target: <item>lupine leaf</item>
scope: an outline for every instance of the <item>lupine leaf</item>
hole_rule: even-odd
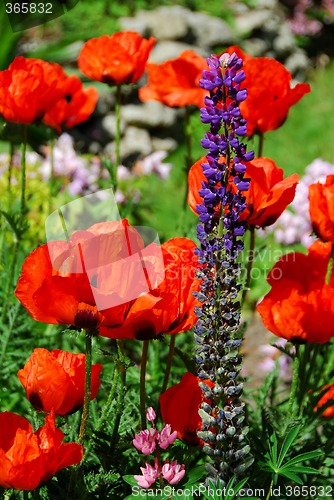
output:
[[[293,473],[289,471],[283,471],[281,474],[281,475],[290,479],[298,484],[303,485],[303,482],[300,477]]]
[[[290,430],[285,438],[281,448],[277,463],[278,466],[280,467],[288,450],[293,442],[296,438],[300,430],[301,426],[297,425],[291,429]]]
[[[280,469],[284,469],[302,461],[307,460],[318,457],[324,454],[323,453],[323,452],[319,450],[314,450],[316,451],[313,451],[301,454],[294,457],[283,465]]]

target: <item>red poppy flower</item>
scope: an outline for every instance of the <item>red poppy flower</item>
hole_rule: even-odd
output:
[[[87,76],[93,80],[100,81],[112,85],[117,85],[133,83],[137,82],[144,73],[145,66],[151,50],[156,40],[152,36],[147,40],[137,33],[130,31],[125,31],[111,35],[113,36],[106,35],[88,40],[84,45],[80,53],[78,60],[78,65],[81,71]]]
[[[247,208],[241,215],[241,219],[246,220],[249,226],[256,226],[263,227],[268,226],[274,223],[286,208],[294,199],[296,189],[299,179],[296,173],[284,179],[284,173],[283,169],[277,167],[274,161],[268,158],[256,158],[251,162],[246,163],[246,177],[251,179],[249,190],[243,193],[246,198]]]
[[[314,232],[320,238],[324,241],[329,241],[334,243],[334,175],[327,176],[325,184],[317,183],[309,186],[309,198],[310,204],[309,206],[310,216]]]
[[[249,190],[242,193],[246,199],[247,207],[241,215],[240,219],[247,221],[248,226],[258,226],[263,227],[268,226],[274,223],[286,208],[293,200],[298,182],[298,175],[294,174],[284,179],[284,171],[276,166],[275,162],[268,158],[256,158],[251,162],[246,163],[246,171],[245,176],[251,180]],[[202,188],[202,182],[206,180],[201,164],[206,162],[206,157],[202,157],[191,168],[189,172],[188,179],[189,190],[188,193],[188,202],[192,211],[196,213],[196,205],[202,203],[202,199],[197,191]]]
[[[147,283],[143,274],[141,260],[136,257],[136,253],[145,246],[138,232],[125,221],[98,223],[83,231],[76,231],[68,241],[51,241],[33,251],[25,260],[15,293],[17,297],[35,320],[53,324],[67,324],[86,329],[97,329],[101,326],[109,326],[122,323],[131,297],[138,296],[147,289]],[[143,253],[143,257],[154,259],[155,246],[151,245]],[[133,258],[129,255],[132,247]],[[160,268],[156,273],[163,272]]]
[[[243,116],[247,121],[247,135],[250,136],[256,133],[262,134],[268,131],[277,129],[283,124],[287,117],[290,108],[298,102],[305,94],[310,92],[310,85],[305,83],[299,83],[293,88],[291,88],[291,75],[287,69],[279,62],[273,59],[264,57],[245,57],[243,67],[246,77],[245,81],[240,85],[248,90],[248,98],[240,104],[240,109]]]
[[[42,348],[36,348],[33,352],[23,369],[18,371],[18,376],[25,390],[28,399],[35,409],[47,412],[53,411],[58,415],[64,415],[72,413],[76,411],[83,406],[85,389],[85,354],[74,354],[58,350],[49,351]],[[100,383],[99,375],[102,369],[102,365],[98,364],[92,366],[91,385],[91,400],[97,396]]]
[[[94,110],[95,108],[98,97],[98,92],[94,87],[90,87],[84,90],[81,80],[76,76],[68,76],[64,74],[64,78],[61,84],[62,94],[62,98],[57,101],[53,107],[47,111],[43,119],[44,123],[51,127],[56,129],[58,133],[61,133],[62,127],[66,127],[70,128],[82,122],[87,120]]]
[[[207,68],[207,64],[206,59],[200,56],[190,49],[182,53],[178,58],[164,62],[160,64],[150,63],[147,64],[148,79],[148,85],[139,89],[139,96],[142,101],[152,100],[156,100],[170,107],[181,107],[193,104],[200,108],[204,105],[204,98],[209,92],[199,87],[199,82],[202,77],[202,71]]]
[[[20,56],[15,58],[7,70],[0,71],[0,113],[7,121],[25,124],[30,124],[35,121],[42,119],[45,114],[58,100],[62,94],[59,84],[64,74],[62,69],[58,64],[49,63],[39,59],[27,59],[24,57]]]
[[[160,405],[162,418],[165,424],[170,424],[173,431],[177,431],[179,439],[190,445],[202,445],[202,440],[197,436],[197,432],[201,429],[202,422],[198,412],[202,402],[212,403],[205,398],[199,384],[200,379],[188,371],[183,376],[179,383],[167,389],[160,397]],[[208,386],[213,387],[213,383],[207,380],[205,382]]]
[[[32,490],[44,484],[55,475],[57,471],[80,462],[83,456],[83,449],[81,445],[74,443],[62,443],[64,435],[61,430],[55,427],[55,417],[53,413],[49,414],[45,420],[45,425],[34,432],[31,425],[25,418],[10,412],[2,412],[0,416],[0,485],[5,488],[13,488],[19,490]]]
[[[322,417],[330,418],[334,418],[334,384],[330,384],[322,388],[322,392],[325,391],[319,400],[315,408],[314,407],[314,411],[318,411],[321,408],[328,403],[332,401],[333,402],[333,406],[328,406],[322,413]]]
[[[332,274],[329,285],[325,283],[328,264],[332,245],[323,243],[318,240],[310,247],[308,255],[296,252],[285,255],[275,264],[268,276],[267,280],[272,288],[269,293],[265,296],[257,307],[266,328],[278,336],[297,343],[326,343],[334,336],[334,274]]]
[[[196,277],[196,271],[198,267],[198,260],[194,253],[196,246],[194,242],[186,238],[176,238],[168,241],[161,246],[165,268],[165,277],[160,285],[147,294],[143,294],[133,301],[127,312],[125,321],[119,326],[107,328],[102,327],[100,331],[101,335],[111,338],[134,338],[141,340],[156,338],[160,334],[173,334],[186,331],[193,327],[197,319],[193,308],[200,303],[193,297],[193,292],[199,289],[199,281]]]

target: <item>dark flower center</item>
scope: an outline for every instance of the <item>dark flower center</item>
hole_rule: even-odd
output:
[[[96,306],[92,306],[84,303],[80,303],[76,314],[74,320],[74,326],[88,330],[96,329],[99,325],[100,319]]]
[[[152,325],[148,323],[144,324],[138,325],[135,331],[135,338],[138,340],[148,340],[156,338],[157,334],[153,325]]]

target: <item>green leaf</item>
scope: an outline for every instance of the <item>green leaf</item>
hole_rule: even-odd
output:
[[[200,465],[191,469],[187,474],[187,481],[183,486],[182,484],[182,488],[187,488],[197,482],[202,478],[205,473],[205,467],[204,465]]]
[[[123,480],[127,483],[132,486],[138,486],[138,484],[133,475],[124,475],[126,476],[122,476]]]
[[[300,430],[301,426],[297,425],[291,429],[285,438],[281,448],[277,463],[278,467],[280,467],[288,450],[297,436]]]
[[[297,473],[314,474],[319,474],[319,470],[316,469],[311,467],[303,466],[296,466],[287,469],[289,471]],[[282,471],[286,472],[286,469],[284,469],[283,468],[279,470]]]
[[[277,442],[277,438],[275,433],[273,433],[270,437],[269,439],[272,444],[272,447],[269,449],[270,457],[274,465],[275,467],[277,463],[277,447],[278,443]]]
[[[287,462],[281,467],[281,469],[285,469],[286,467],[290,467],[290,466],[303,461],[318,457],[324,454],[323,452],[319,450],[314,450],[316,451],[313,451],[301,454],[298,455]]]
[[[234,481],[234,476],[229,482],[226,489],[228,490],[233,488],[235,494],[239,492],[239,490],[243,488],[243,487],[247,482],[249,478],[245,478],[238,483],[233,487]],[[229,500],[229,494],[226,499],[227,500]]]
[[[303,482],[300,477],[293,473],[289,471],[283,471],[281,474],[281,475],[290,479],[298,484],[303,485]]]

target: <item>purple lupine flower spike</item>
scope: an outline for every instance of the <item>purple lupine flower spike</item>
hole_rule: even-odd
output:
[[[205,106],[201,111],[201,120],[211,125],[202,142],[202,146],[209,151],[202,166],[205,179],[199,192],[203,202],[196,207],[200,222],[197,228],[197,235],[200,245],[196,252],[203,267],[197,274],[202,281],[200,291],[196,295],[202,305],[195,310],[198,320],[194,329],[197,346],[196,359],[199,377],[203,380],[211,380],[215,385],[211,389],[204,381],[200,384],[206,399],[212,400],[212,404],[203,403],[201,413],[203,427],[199,434],[204,443],[204,449],[212,459],[207,466],[209,474],[208,478],[214,481],[220,479],[222,486],[226,485],[232,476],[240,477],[253,461],[246,439],[247,430],[244,420],[244,404],[240,398],[243,387],[238,378],[241,360],[239,350],[241,343],[239,332],[240,322],[240,305],[237,298],[242,286],[239,280],[241,269],[236,257],[243,248],[242,238],[247,226],[239,218],[246,206],[243,192],[249,189],[249,181],[245,163],[254,159],[254,152],[249,152],[240,138],[246,135],[247,124],[239,109],[239,103],[247,98],[247,90],[239,88],[245,77],[242,60],[235,54],[224,53],[220,58],[213,55],[208,61],[209,71],[204,71],[200,85],[211,92],[205,99]]]

